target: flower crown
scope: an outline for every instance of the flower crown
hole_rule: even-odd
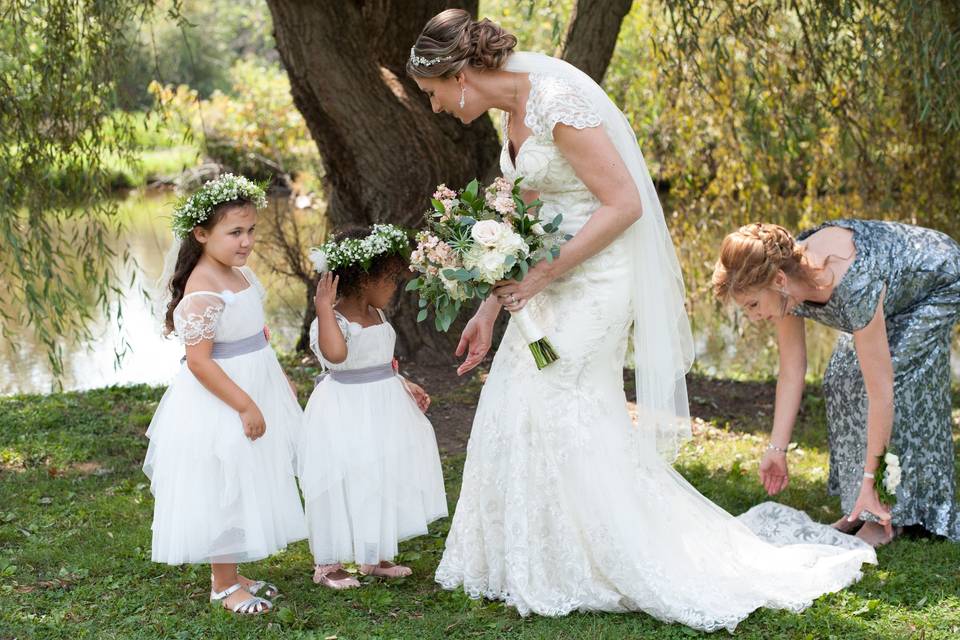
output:
[[[415,66],[424,66],[428,67],[443,61],[451,60],[452,56],[450,55],[438,57],[432,59],[416,55],[415,51],[415,47],[411,47],[410,54],[410,61]]]
[[[217,205],[239,199],[249,200],[258,210],[266,207],[267,202],[265,189],[247,178],[227,173],[203,185],[201,189],[191,196],[184,196],[178,202],[172,215],[172,226],[174,234],[181,239],[185,238],[195,226],[207,220]]]
[[[365,272],[369,271],[373,258],[381,255],[395,253],[407,258],[410,250],[408,234],[393,224],[374,224],[370,234],[363,238],[347,238],[339,242],[331,240],[321,246],[310,250],[309,257],[318,274],[357,264],[361,266]]]

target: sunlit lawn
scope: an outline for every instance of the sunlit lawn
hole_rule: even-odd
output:
[[[147,442],[143,435],[162,389],[139,386],[78,393],[0,398],[0,638],[332,638],[683,638],[703,635],[680,626],[662,624],[645,615],[575,614],[562,619],[522,618],[501,604],[468,600],[461,592],[444,592],[431,581],[449,524],[446,519],[433,527],[431,535],[404,544],[402,560],[416,569],[413,578],[390,582],[371,581],[358,591],[334,592],[315,587],[310,580],[311,561],[305,541],[292,546],[285,553],[244,569],[250,575],[276,582],[285,592],[275,613],[255,619],[240,619],[209,606],[207,567],[169,567],[149,562],[152,498],[140,466]],[[867,568],[864,580],[848,590],[822,598],[801,615],[763,610],[753,615],[735,632],[742,638],[960,638],[960,545],[929,539],[907,537],[880,551],[880,566]],[[754,476],[765,439],[753,433],[759,418],[746,415],[729,425],[699,423],[696,437],[677,462],[678,469],[705,494],[736,514],[765,498]],[[838,502],[825,493],[827,465],[822,421],[814,394],[798,434],[800,449],[793,454],[793,483],[781,499],[825,522],[839,517]],[[463,458],[459,453],[444,460],[451,509],[456,503]]]

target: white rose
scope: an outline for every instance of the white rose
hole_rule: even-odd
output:
[[[317,273],[324,273],[328,271],[327,256],[321,249],[315,248],[310,251],[309,256],[310,261],[312,262]]]
[[[496,246],[502,231],[500,223],[494,220],[484,220],[474,224],[471,230],[471,235],[477,242],[487,247],[492,247]]]
[[[540,236],[545,235],[546,233],[541,223],[537,222],[530,228],[535,235]]]
[[[518,234],[508,225],[505,224],[501,226],[501,234],[496,244],[496,248],[503,256],[523,254],[527,253],[528,248],[522,237]]]
[[[888,466],[892,466],[899,467],[900,462],[898,456],[892,453],[888,452],[885,455],[884,459]]]

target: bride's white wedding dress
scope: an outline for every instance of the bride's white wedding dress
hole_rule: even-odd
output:
[[[701,495],[659,456],[645,426],[632,425],[625,401],[622,373],[630,329],[635,319],[631,236],[626,233],[607,248],[551,284],[527,306],[561,359],[539,372],[516,326],[508,326],[482,392],[467,450],[462,489],[436,579],[446,589],[462,587],[469,596],[503,600],[523,614],[563,615],[575,610],[644,611],[656,618],[705,630],[733,627],[759,606],[801,610],[819,596],[842,588],[859,579],[861,563],[876,563],[874,551],[859,540],[814,523],[802,513],[769,502],[736,519]],[[563,213],[563,230],[575,235],[600,203],[578,178],[553,142],[553,128],[558,122],[581,129],[605,124],[589,100],[561,74],[530,73],[531,89],[524,122],[533,132],[517,152],[515,167],[505,142],[500,164],[506,178],[524,177],[524,188],[539,191],[544,219]]]

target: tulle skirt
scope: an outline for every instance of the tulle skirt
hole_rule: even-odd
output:
[[[150,442],[143,468],[150,481],[155,500],[152,530],[152,560],[171,564],[192,563],[235,563],[260,560],[284,548],[289,543],[306,538],[306,526],[295,477],[295,439],[303,414],[270,347],[253,353],[217,361],[229,377],[250,395],[265,417],[266,432],[254,442],[245,437],[239,413],[209,392],[184,365],[162,398],[147,432]]]
[[[298,454],[300,483],[304,494],[311,550],[317,564],[348,562],[372,564],[395,558],[401,541],[427,533],[427,524],[448,514],[440,459],[432,426],[410,397],[399,378],[364,384],[342,384],[328,378],[318,385],[306,407]]]

